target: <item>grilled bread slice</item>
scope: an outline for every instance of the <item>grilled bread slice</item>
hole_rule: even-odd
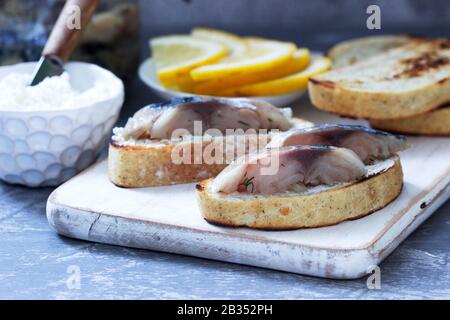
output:
[[[226,194],[214,191],[212,179],[205,180],[196,185],[196,190],[201,211],[203,216],[208,222],[221,225],[237,227],[247,227],[261,229],[271,229],[275,230],[317,227],[332,225],[345,221],[365,216],[384,207],[394,200],[400,194],[403,183],[403,174],[399,158],[395,156],[386,160],[370,166],[367,176],[363,179],[355,183],[349,183],[332,186],[318,186],[299,193],[285,193],[270,195],[238,194]]]
[[[342,42],[331,49],[328,54],[333,64],[333,68],[344,67],[386,52],[391,49],[414,42],[417,38],[409,36],[373,36],[346,41]],[[415,134],[437,136],[446,136],[450,135],[450,106],[445,106],[420,115],[401,119],[381,120],[370,120],[372,127],[388,131],[407,134]]]
[[[194,159],[194,152],[198,150],[202,150],[201,154],[210,153],[217,146],[227,143],[226,139],[222,137],[200,137],[200,139],[178,142],[173,142],[168,140],[152,142],[147,140],[143,141],[126,141],[114,140],[110,143],[108,161],[109,178],[117,186],[132,188],[167,185],[195,182],[215,176],[227,166],[229,162],[217,164],[213,163],[207,163],[201,159],[198,164],[194,163],[173,163],[172,154],[178,150],[190,150],[191,154],[186,158]],[[311,122],[298,118],[292,118],[291,120],[294,127],[302,128],[312,126]],[[258,145],[264,147],[266,143],[270,141],[270,136],[260,135],[252,137],[257,141]],[[250,137],[241,135],[242,143]],[[240,142],[239,137],[237,135],[235,144]]]
[[[401,119],[381,120],[370,120],[370,125],[375,128],[387,131],[406,134],[428,135],[433,136],[450,136],[450,104],[420,115]]]
[[[323,74],[312,77],[309,81],[309,93],[313,105],[322,110],[349,117],[375,119],[393,119],[410,117],[428,112],[450,101],[450,40],[442,39],[440,40],[415,40],[410,44],[396,48],[346,67],[333,70]]]
[[[354,39],[342,42],[333,47],[328,53],[328,57],[332,60],[332,64],[333,68],[345,67],[358,62],[372,57],[385,52],[391,49],[399,47],[408,44],[417,39],[413,37],[404,35],[389,35],[385,36],[374,36]]]

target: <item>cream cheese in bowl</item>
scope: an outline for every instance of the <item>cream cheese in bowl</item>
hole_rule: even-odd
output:
[[[0,68],[0,178],[6,182],[31,186],[55,186],[65,181],[94,162],[108,140],[112,128],[118,117],[124,98],[124,89],[122,81],[110,72],[93,64],[72,62],[65,65],[66,72],[60,76],[46,79],[35,87],[28,86],[35,63],[25,63]]]

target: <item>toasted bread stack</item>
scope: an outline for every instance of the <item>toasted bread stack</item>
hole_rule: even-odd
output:
[[[331,49],[329,56],[333,62],[333,70],[310,78],[309,90],[312,103],[319,109],[348,117],[368,119],[373,127],[389,131],[410,134],[433,135],[450,135],[450,73],[450,40],[446,39],[429,40],[405,36],[384,36],[358,39],[344,42]]]

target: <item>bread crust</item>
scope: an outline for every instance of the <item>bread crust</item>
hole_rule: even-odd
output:
[[[347,66],[368,58],[385,52],[390,49],[405,45],[414,41],[421,41],[419,38],[407,35],[386,35],[384,36],[372,36],[342,41],[329,50],[327,56],[332,60],[333,68],[338,68]]]
[[[394,119],[410,117],[426,113],[450,102],[450,61],[448,48],[450,40],[441,40],[431,41],[421,40],[389,51],[345,68],[336,69],[326,73],[318,75],[309,79],[308,87],[312,104],[322,110],[353,118],[382,119]],[[385,61],[389,61],[389,65],[393,71],[398,69],[398,73],[391,73],[385,70],[385,74],[378,74],[369,78],[360,78],[351,76],[358,70],[373,73],[376,67],[382,68]],[[369,86],[371,80],[375,84],[383,80],[384,88],[374,91],[363,89]],[[420,85],[413,84],[410,90],[404,89],[399,91],[398,88],[404,88],[405,81],[410,81],[416,83],[417,79],[423,80]],[[435,79],[438,72],[449,75],[444,78]],[[442,57],[436,53],[442,53]]]
[[[444,92],[450,92],[450,81],[437,81],[434,83],[413,92],[408,92],[400,94],[385,93],[381,92],[377,93],[368,93],[357,91],[348,90],[331,81],[324,81],[311,78],[308,84],[310,98],[313,105],[324,111],[352,118],[378,119],[382,120],[407,118],[419,115],[424,114],[450,102],[450,98],[442,94]]]
[[[370,125],[375,128],[396,133],[419,135],[442,136],[450,136],[450,106],[447,107],[436,109],[421,115],[401,119],[379,120],[370,120]]]
[[[112,143],[109,148],[108,166],[109,178],[116,186],[131,188],[168,185],[193,182],[217,175],[227,164],[175,164],[172,160],[172,152],[177,144],[158,145],[150,147],[138,146],[124,146],[116,145]],[[191,157],[193,157],[196,143],[190,143]],[[202,151],[210,144],[205,142],[200,145]]]
[[[108,166],[108,172],[111,182],[120,187],[133,188],[169,185],[195,182],[215,176],[226,167],[229,163],[217,164],[209,164],[205,163],[195,164],[175,164],[172,160],[172,152],[180,145],[177,143],[172,143],[152,145],[139,144],[135,145],[119,144],[112,142],[109,147]],[[194,150],[202,150],[202,155],[211,143],[223,142],[223,138],[219,137],[210,141],[202,141],[185,143],[187,150],[191,150],[191,159],[194,159]],[[301,127],[313,126],[311,122],[298,118],[293,118],[294,125]],[[268,142],[267,137],[261,135],[258,141],[260,146],[264,146],[263,142]]]
[[[216,224],[237,227],[246,227],[270,230],[280,230],[319,227],[333,225],[348,220],[356,219],[367,215],[384,207],[394,200],[400,194],[403,184],[403,175],[400,160],[396,157],[392,166],[386,170],[356,183],[345,186],[307,195],[294,195],[247,198],[243,199],[234,197],[219,196],[208,191],[211,179],[203,181],[197,185],[196,191],[202,215],[207,221]]]

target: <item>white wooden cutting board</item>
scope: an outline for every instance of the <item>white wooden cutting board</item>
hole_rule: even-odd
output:
[[[169,252],[317,276],[333,278],[357,278],[366,275],[367,270],[378,264],[388,255],[416,228],[450,197],[450,138],[427,138],[415,137],[410,139],[412,148],[402,153],[401,158],[405,176],[404,188],[399,198],[384,209],[358,220],[345,222],[335,226],[291,231],[262,231],[243,228],[229,228],[212,225],[203,220],[198,209],[193,184],[137,189],[125,189],[116,187],[107,179],[107,163],[103,162],[93,166],[56,189],[48,199],[47,216],[50,224],[62,235],[90,241]],[[316,111],[311,106],[299,106],[295,109],[297,114],[317,123],[363,123],[329,115]]]

